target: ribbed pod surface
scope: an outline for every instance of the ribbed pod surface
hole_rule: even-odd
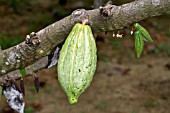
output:
[[[68,97],[70,104],[72,104],[77,103],[78,99],[78,98],[83,91],[89,86],[93,78],[96,68],[97,57],[96,52],[96,45],[95,40],[92,33],[90,26],[78,23],[76,24],[75,24],[72,30],[66,40],[60,52],[60,55],[58,63],[58,79],[61,85]]]

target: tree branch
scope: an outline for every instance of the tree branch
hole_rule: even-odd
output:
[[[52,24],[36,33],[37,34],[32,34],[26,38],[27,40],[15,46],[0,52],[0,77],[0,83],[2,83],[4,76],[1,76],[10,72],[21,68],[26,67],[34,63],[43,57],[44,57],[50,54],[57,45],[64,41],[67,36],[71,30],[74,24],[75,20],[72,13],[72,15],[67,17],[63,19]],[[119,6],[112,5],[108,5],[104,7],[100,7],[99,9],[90,10],[85,12],[89,15],[89,18],[92,23],[92,31],[97,32],[112,31],[117,29],[121,29],[130,25],[134,23],[150,17],[157,16],[158,16],[169,11],[170,11],[170,0],[139,0],[137,1],[136,1]],[[19,76],[10,75],[14,78],[17,79]],[[40,66],[41,68],[38,69],[44,68]],[[73,12],[76,13],[78,12]]]

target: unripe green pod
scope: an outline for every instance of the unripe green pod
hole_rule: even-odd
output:
[[[68,97],[69,101],[70,104],[74,104],[77,103],[78,99],[78,98],[83,91],[89,86],[93,78],[96,68],[97,57],[96,52],[96,45],[95,40],[92,33],[90,26],[78,23],[76,24],[75,24],[72,30],[68,36],[60,52],[60,54],[58,62],[58,79],[61,85]]]
[[[144,44],[143,36],[142,35],[140,31],[136,31],[135,33],[134,31],[135,41],[135,48],[137,56],[138,59],[140,57],[143,50]]]
[[[143,36],[144,40],[148,42],[153,42],[153,41],[150,35],[146,29],[137,23],[135,23],[135,27],[139,30],[137,31],[140,31]]]

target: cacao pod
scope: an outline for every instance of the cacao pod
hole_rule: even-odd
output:
[[[90,84],[93,78],[94,72],[95,74],[97,60],[96,49],[96,45],[95,40],[92,33],[91,29],[89,25],[86,25],[78,23],[76,24],[75,24],[72,30],[66,39],[64,44],[63,45],[61,50],[58,62],[58,79],[61,86],[67,95],[70,104],[76,104],[81,93],[83,93],[85,90]]]

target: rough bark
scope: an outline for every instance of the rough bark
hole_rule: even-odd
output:
[[[9,72],[11,72],[10,77],[16,79],[20,77],[20,75],[19,74],[15,74],[12,71],[25,67],[30,67],[29,65],[33,64],[36,65],[36,69],[31,69],[31,73],[40,69],[44,68],[45,66],[43,65],[44,67],[35,64],[40,59],[41,64],[42,58],[50,54],[57,45],[63,42],[71,30],[73,26],[75,21],[76,21],[72,15],[71,16],[65,17],[65,18],[50,25],[36,33],[36,35],[31,36],[31,38],[33,37],[32,43],[25,41],[15,46],[0,52],[0,84],[6,84],[5,80],[5,76],[9,76]],[[108,5],[104,7],[92,10],[89,10],[85,12],[89,15],[89,18],[92,23],[92,29],[94,32],[98,32],[111,31],[118,29],[122,29],[134,23],[150,17],[157,16],[170,11],[170,0],[140,0],[136,1],[119,6],[112,5]],[[40,52],[43,51],[43,53]]]

